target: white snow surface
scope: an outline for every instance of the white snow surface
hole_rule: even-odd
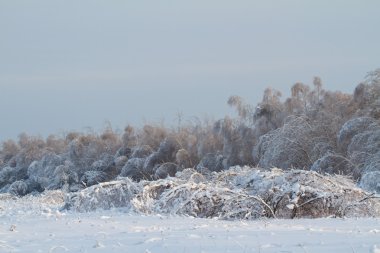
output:
[[[160,215],[147,216],[124,213],[119,210],[84,213],[61,213],[54,210],[37,215],[22,213],[10,216],[1,216],[0,221],[0,252],[153,252],[163,253],[192,252],[281,252],[336,252],[379,252],[380,246],[380,219],[371,218],[357,219],[338,219],[334,218],[312,219],[265,219],[249,221],[226,221],[222,220]]]
[[[380,218],[364,216],[360,218],[351,218],[281,219],[260,217],[256,219],[226,219],[222,215],[211,218],[198,218],[190,216],[191,212],[182,213],[172,212],[153,213],[144,211],[150,205],[163,207],[160,198],[160,205],[156,205],[156,199],[151,203],[145,203],[143,209],[131,210],[131,206],[127,205],[116,208],[106,205],[106,210],[92,206],[90,212],[78,212],[75,208],[70,210],[62,210],[62,206],[67,202],[67,193],[60,191],[47,191],[40,195],[30,195],[20,198],[7,194],[0,194],[0,252],[140,252],[144,253],[211,252],[219,253],[230,252],[310,252],[365,252],[380,253]],[[251,187],[247,188],[242,186],[252,183],[252,179],[257,177],[278,178],[273,176],[288,175],[277,170],[270,172],[250,177],[239,170],[233,170],[215,176],[219,178],[227,175],[243,189],[258,192]],[[300,209],[300,202],[295,192],[308,192],[303,180],[297,180],[287,185],[293,193],[285,204],[289,205],[289,210]],[[123,195],[125,201],[141,190],[135,185],[125,184],[123,189],[129,194]],[[337,181],[329,177],[333,187],[337,188],[337,182],[341,182],[340,187],[351,187],[349,181],[341,178]],[[208,189],[206,183],[192,174],[191,184],[205,184],[204,189]],[[174,188],[165,189],[164,197],[180,189],[177,180]],[[227,194],[222,199],[234,192],[234,187],[224,191],[220,184],[217,193]],[[92,194],[89,202],[86,196],[81,203],[95,205],[97,200]],[[168,181],[153,182],[149,189],[158,185],[167,185]],[[98,185],[78,195],[88,195],[90,190],[99,191]],[[197,189],[190,199],[195,201],[201,192]],[[355,188],[354,192],[361,200],[363,192]],[[118,196],[119,192],[111,190],[112,196]],[[145,200],[140,194],[138,198],[132,201]],[[141,186],[148,187],[148,182],[142,182]],[[233,175],[237,173],[244,176],[237,178]]]

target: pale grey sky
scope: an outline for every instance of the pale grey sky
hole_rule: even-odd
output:
[[[114,127],[122,128],[128,123],[140,126],[144,120],[157,122],[164,118],[167,125],[173,125],[177,113],[182,112],[185,118],[208,115],[218,118],[230,112],[226,104],[229,95],[240,95],[253,104],[258,102],[266,86],[271,86],[285,92],[296,81],[311,83],[313,76],[318,75],[324,82],[325,88],[350,92],[363,78],[367,72],[379,67],[380,51],[379,15],[380,0],[351,1],[326,0],[312,1],[198,0],[185,1],[177,0],[103,0],[0,0],[0,141],[9,138],[16,138],[20,132],[45,135],[72,130],[84,130],[86,126],[100,130],[106,121],[110,121]]]

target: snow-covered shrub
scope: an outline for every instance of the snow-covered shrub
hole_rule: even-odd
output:
[[[235,122],[231,119],[228,117],[224,117],[226,118],[215,123],[214,130],[223,140],[223,155],[226,159],[226,166],[237,165],[239,164],[239,143],[240,139],[237,132],[235,130],[236,126],[236,122]]]
[[[261,102],[256,106],[253,116],[252,114],[254,120],[255,130],[257,137],[259,137],[265,134],[282,126],[285,116],[286,116],[284,104],[280,100],[281,96],[281,92],[270,88],[267,88],[264,92],[263,98]]]
[[[158,152],[154,152],[148,157],[146,159],[144,163],[143,170],[143,172],[146,176],[148,178],[154,174],[154,168],[158,165],[165,162],[165,155],[162,155],[164,154]]]
[[[260,198],[235,191],[233,191],[217,186],[212,187],[207,184],[202,184],[191,183],[183,185],[162,185],[162,188],[169,187],[169,191],[164,191],[159,197],[155,209],[165,213],[188,215],[203,218],[212,218],[217,217],[223,219],[255,219],[267,216],[271,216]],[[150,186],[149,190],[156,191],[155,187]],[[155,196],[151,192],[150,196]],[[149,189],[145,186],[144,190]]]
[[[137,139],[137,135],[135,129],[135,128],[130,125],[128,125],[124,128],[124,132],[122,136],[121,135],[121,140],[123,147],[131,148],[134,147],[138,146]]]
[[[40,185],[43,189],[48,188],[54,180],[55,175],[54,172],[57,166],[65,164],[64,163],[64,159],[60,156],[57,155],[53,153],[47,153],[42,159],[38,161],[34,161],[28,168],[27,172],[28,176],[29,179],[34,181]],[[54,186],[51,187],[55,188]]]
[[[186,181],[189,182],[197,183],[206,182],[209,178],[210,174],[202,174],[192,168],[188,168],[176,173],[176,177]]]
[[[0,189],[6,185],[10,183],[8,182],[11,181],[13,179],[14,182],[16,180],[15,169],[11,167],[5,167],[0,170]]]
[[[92,171],[102,171],[106,170],[106,168],[110,165],[106,163],[108,162],[103,160],[98,160],[94,162],[93,162],[90,167],[89,169]]]
[[[16,142],[12,140],[7,140],[2,143],[2,147],[1,151],[0,156],[4,163],[5,164],[6,164],[14,157],[15,157],[19,150],[20,149]]]
[[[223,141],[218,134],[214,131],[215,127],[215,122],[208,122],[204,123],[198,122],[199,125],[194,128],[196,139],[196,154],[192,154],[190,151],[190,155],[195,166],[202,158],[208,154],[212,153],[221,152],[223,149]]]
[[[161,156],[163,161],[167,162],[171,162],[175,160],[175,157],[176,153],[179,149],[178,143],[177,142],[174,136],[170,136],[166,138],[161,142],[157,151]]]
[[[226,158],[221,154],[215,154],[211,153],[206,155],[205,155],[200,162],[196,167],[197,171],[201,172],[202,173],[208,171],[214,172],[213,171],[217,172],[227,169]]]
[[[373,171],[380,170],[380,124],[374,123],[366,127],[368,128],[366,131],[358,133],[352,138],[351,142],[348,147],[347,152],[350,159],[357,167],[354,176],[359,179],[361,175],[369,171]]]
[[[108,154],[104,154],[99,158],[102,160],[95,161],[91,166],[89,170],[90,171],[97,171],[101,172],[105,174],[105,180],[111,180],[115,178],[120,174],[121,170],[122,167],[118,166],[116,166],[114,156],[112,156]]]
[[[160,213],[165,214],[188,215],[196,217],[202,217],[228,219],[252,219],[264,217],[293,218],[306,217],[310,218],[334,216],[339,217],[357,217],[380,216],[380,200],[376,199],[361,189],[356,187],[353,181],[343,176],[324,176],[312,171],[295,170],[285,171],[278,169],[263,172],[259,170],[247,167],[235,167],[225,171],[211,173],[206,178],[190,168],[178,173],[178,177],[172,177],[155,181],[144,181],[136,182],[126,179],[108,183],[103,183],[87,188],[80,192],[72,193],[66,201],[66,208],[81,211],[89,211],[99,209],[108,209],[114,207],[124,207],[131,211],[146,214]]]
[[[197,184],[171,181],[164,192],[159,195],[158,210],[178,214],[184,213],[199,217],[246,218],[269,217],[274,216],[284,218],[306,217],[347,216],[366,216],[379,215],[380,201],[369,199],[367,193],[355,187],[353,182],[345,177],[335,176],[323,176],[317,173],[298,170],[284,171],[277,169],[263,172],[247,167],[243,168],[237,167],[226,171],[212,174],[208,181]],[[237,201],[231,205],[231,200]],[[253,207],[248,205],[254,203]],[[173,187],[177,182],[178,186]]]
[[[332,153],[328,153],[316,161],[314,163],[311,168],[312,171],[316,171],[322,174],[325,173],[329,174],[348,175],[352,175],[355,170],[356,166],[348,159],[344,156]]]
[[[33,161],[42,159],[43,156],[49,152],[46,148],[46,144],[44,140],[40,137],[34,136],[28,136],[28,135],[24,133],[19,135],[19,139],[18,144],[20,148],[20,150],[16,156],[15,155],[16,160],[16,164],[18,168],[28,168],[29,166]]]
[[[358,165],[356,165],[355,178],[360,178],[360,176],[367,172],[376,171],[380,171],[380,151],[377,151],[379,152],[369,156],[366,156],[366,161]]]
[[[311,153],[310,157],[312,161],[316,161],[324,156],[329,153],[333,153],[334,151],[334,147],[327,141],[329,140],[323,140],[323,139],[321,140],[316,142],[311,151]]]
[[[78,174],[76,173],[75,168],[72,163],[71,163],[67,161],[62,165],[60,165],[55,168],[53,173],[52,174],[52,178],[49,178],[50,182],[49,186],[46,188],[53,190],[57,189],[66,188],[66,190],[69,190],[71,185],[72,186],[78,184],[79,182]],[[40,180],[36,180],[37,182]]]
[[[178,170],[178,165],[174,164],[176,163],[172,163],[168,162],[170,163],[165,163],[160,165],[155,171],[154,174],[154,178],[157,179],[161,179],[165,178],[169,176],[174,177],[176,173]]]
[[[5,186],[11,184],[16,181],[21,180],[26,178],[27,174],[25,169],[21,168],[15,168],[7,166],[7,167],[2,168],[0,171],[0,189]]]
[[[314,129],[309,123],[307,118],[301,117],[293,117],[288,119],[284,126],[278,130],[268,133],[268,135],[260,138],[258,145],[253,152],[256,161],[259,159],[258,163],[259,167],[267,168],[278,167],[285,169],[294,168],[309,168],[312,162],[310,156],[311,150],[315,144],[313,143],[314,137]]]
[[[41,185],[35,181],[28,178],[29,179],[24,180],[25,184],[26,182],[27,188],[27,192],[30,193],[40,193],[44,191],[45,189],[41,187]]]
[[[119,172],[120,173],[122,168],[123,168],[127,161],[128,161],[128,157],[124,156],[119,156],[114,159],[114,164],[117,169]]]
[[[121,142],[116,134],[111,130],[106,129],[104,133],[99,136],[93,133],[83,134],[78,136],[69,142],[68,147],[68,153],[70,161],[77,167],[78,171],[77,170],[79,177],[90,168],[92,164],[96,161],[102,160],[107,162],[113,160],[113,155],[119,150],[121,146]]]
[[[91,186],[99,183],[104,182],[108,180],[108,177],[106,173],[101,171],[96,171],[90,170],[92,171],[86,171],[80,179],[80,180],[86,187]]]
[[[151,147],[154,151],[158,149],[161,142],[167,137],[168,131],[165,127],[156,125],[151,125],[145,124],[142,128],[136,135],[137,135],[137,146],[147,145]]]
[[[82,143],[82,142],[77,139],[73,139],[68,145],[68,152],[70,161],[74,164],[79,168],[88,166],[94,161],[91,161],[91,163],[82,161],[82,160],[87,159],[85,156],[85,147]]]
[[[114,131],[110,125],[106,127],[105,127],[102,133],[99,135],[98,140],[103,149],[103,153],[108,154],[115,154],[116,151],[119,150],[122,145],[122,143],[119,135],[115,132]]]
[[[27,194],[28,192],[28,185],[23,181],[14,181],[10,186],[8,190],[9,193],[18,196],[23,196]]]
[[[358,134],[361,133],[365,132],[372,124],[376,123],[376,120],[372,118],[368,117],[361,117],[359,118],[355,118],[348,121],[344,124],[339,132],[337,137],[337,141],[338,147],[342,153],[346,153],[347,149],[351,142],[353,137]]]
[[[138,181],[146,178],[146,176],[143,171],[144,167],[145,159],[141,158],[133,158],[129,159],[121,171],[120,176],[124,177],[128,177],[134,180]]]
[[[127,157],[131,156],[132,150],[132,149],[128,147],[124,147],[124,146],[120,148],[119,148],[116,153],[115,156],[116,157],[124,156]]]
[[[348,148],[348,153],[350,156],[356,153],[364,153],[368,155],[370,155],[380,151],[380,126],[377,126],[377,129],[366,131],[359,133],[353,137]]]
[[[175,161],[177,165],[178,163],[179,169],[183,169],[191,167],[192,164],[190,156],[187,150],[183,149],[181,149],[177,151]]]
[[[376,171],[380,171],[380,149],[378,152],[370,156],[369,156],[367,161],[364,165],[364,167],[363,171],[365,172]]]
[[[380,120],[380,69],[375,69],[377,70],[369,72],[367,76],[365,81],[357,86],[354,92],[354,101],[358,108],[359,109],[357,113],[359,115],[363,115],[372,117]]]
[[[82,212],[91,211],[98,209],[102,209],[106,210],[111,208],[130,207],[132,198],[139,192],[141,191],[140,186],[129,179],[125,177],[124,179],[117,181],[108,182],[95,185],[91,187],[85,189],[77,193],[73,193],[66,198],[64,209],[70,209]]]
[[[150,146],[146,145],[141,145],[143,146],[134,147],[132,150],[131,158],[145,158],[152,154],[153,153],[153,149]]]
[[[272,140],[279,134],[280,129],[276,129],[276,130],[271,131],[261,136],[260,137],[257,143],[254,147],[252,153],[253,160],[255,164],[259,164],[260,161],[262,157],[264,157],[265,152],[268,150]]]
[[[352,105],[353,96],[350,94],[344,93],[340,91],[325,91],[322,99],[318,105],[317,105],[316,109],[321,110],[326,114],[335,116],[337,119],[341,120],[346,121],[352,117],[355,113],[356,107]]]
[[[224,157],[226,158],[226,164],[228,167],[236,165],[248,164],[252,164],[252,160],[251,151],[253,147],[256,140],[254,130],[250,127],[246,126],[245,121],[238,120],[234,120],[228,117],[226,117],[222,120],[217,121],[214,125],[214,131],[223,141],[223,148],[222,152]]]
[[[360,175],[361,177],[359,184],[362,188],[371,191],[375,191],[380,192],[380,179],[379,175],[380,171],[380,149],[378,152],[374,154],[369,156],[364,156],[366,157],[363,163],[358,166],[358,169],[357,174]],[[360,178],[359,176],[357,177]]]
[[[67,144],[65,139],[64,138],[60,138],[57,136],[53,135],[49,135],[46,139],[46,149],[51,152],[58,154],[61,154],[65,152],[66,146]]]
[[[253,165],[254,163],[252,155],[252,150],[257,141],[257,134],[254,129],[254,128],[244,125],[240,124],[237,128],[236,130],[238,133],[239,138],[240,142],[238,148],[239,148],[238,157],[238,162],[231,165]]]
[[[371,192],[375,192],[380,193],[380,166],[378,171],[371,171],[363,174],[359,183],[359,186],[364,189]]]
[[[150,178],[153,177],[154,173],[154,169],[157,165],[168,162],[171,162],[175,160],[175,155],[177,151],[176,141],[172,138],[165,138],[160,144],[158,150],[147,157],[144,164],[143,171],[144,174],[146,178]]]

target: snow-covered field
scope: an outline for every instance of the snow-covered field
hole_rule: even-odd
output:
[[[56,213],[51,215],[29,216],[13,216],[1,217],[0,228],[0,252],[166,252],[292,252],[380,252],[380,220],[376,219],[314,219],[284,220],[234,221],[223,221],[211,219],[202,219],[186,217],[169,217],[132,215],[119,212],[89,213],[88,214],[62,213]]]
[[[364,252],[380,252],[380,218],[344,219],[330,218],[316,219],[263,219],[251,221],[240,220],[230,221],[174,216],[153,215],[149,216],[132,214],[125,209],[80,213],[72,211],[62,212],[58,210],[63,203],[62,195],[58,192],[53,192],[42,197],[16,198],[6,195],[0,195],[0,252],[153,252],[215,252],[219,253],[228,252]]]

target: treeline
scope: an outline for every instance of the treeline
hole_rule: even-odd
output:
[[[255,166],[265,169],[275,167],[287,170],[293,168],[317,171],[321,173],[351,175],[364,189],[380,192],[380,68],[369,73],[364,81],[357,86],[353,94],[325,90],[319,77],[315,77],[311,86],[297,82],[291,88],[291,96],[283,100],[280,92],[269,88],[265,90],[262,101],[255,107],[246,103],[241,97],[233,96],[228,99],[228,104],[237,110],[237,118],[226,117],[217,121],[200,121],[183,124],[171,129],[161,125],[146,125],[141,128],[127,126],[121,135],[108,126],[102,133],[89,132],[85,133],[71,132],[62,137],[52,135],[45,139],[40,137],[20,134],[18,141],[10,140],[3,142],[0,152],[0,191],[20,195],[52,189],[63,189],[67,191],[76,191],[101,182],[112,180],[119,176],[132,178],[134,180],[153,180],[170,176],[175,176],[176,172],[191,167],[202,173],[225,170],[234,165],[246,165]]]

